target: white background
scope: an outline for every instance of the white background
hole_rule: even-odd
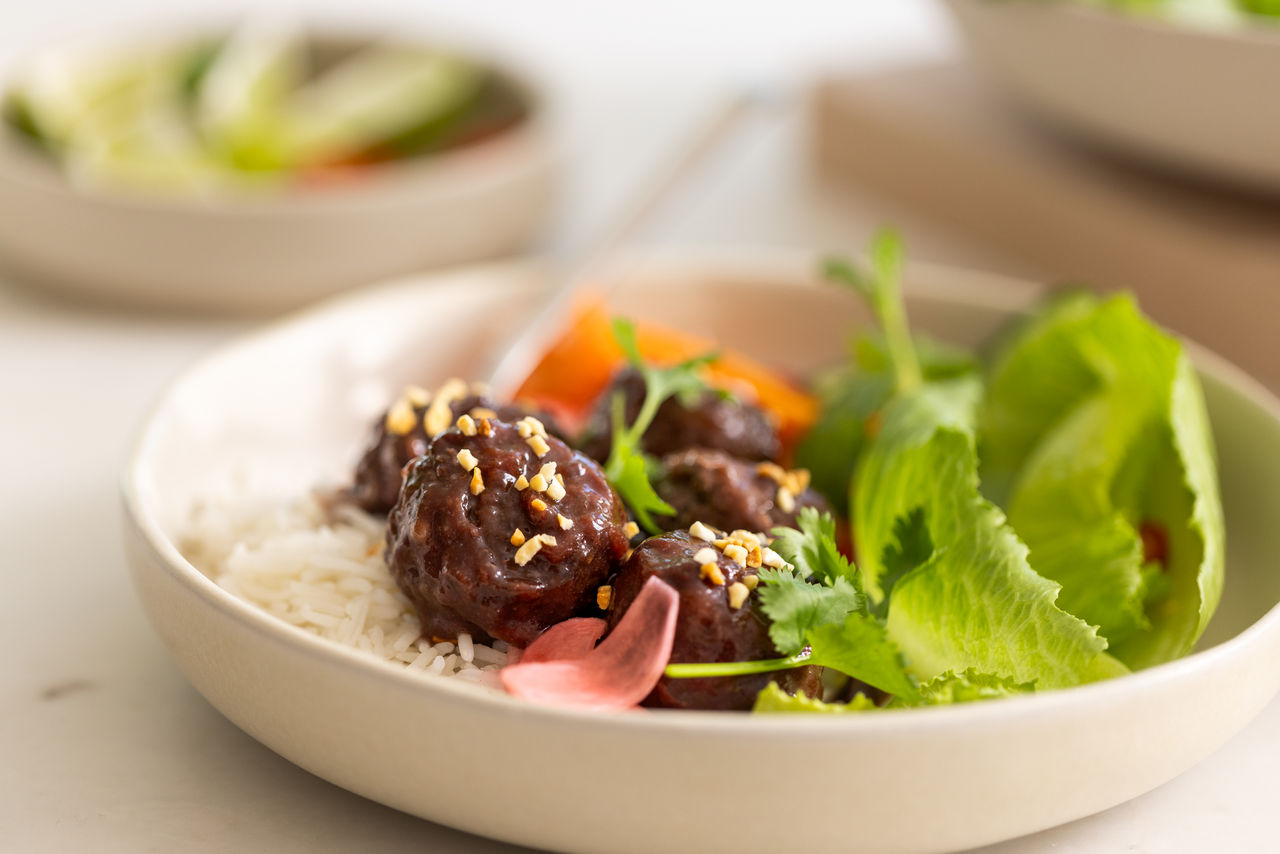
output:
[[[131,434],[167,380],[198,355],[250,325],[250,321],[132,314],[66,303],[0,282],[0,568],[8,594],[0,614],[0,850],[27,851],[501,851],[514,849],[418,821],[343,792],[287,764],[228,724],[187,685],[147,626],[128,586],[119,540],[116,481]],[[558,98],[558,135],[567,166],[565,201],[551,227],[546,246],[561,250],[582,242],[718,95],[731,87],[793,88],[821,67],[867,68],[950,56],[954,47],[941,12],[925,0],[649,0],[643,3],[500,0],[251,5],[431,32],[440,25],[481,35],[521,55],[543,73]],[[676,201],[645,239],[647,245],[720,243],[854,247],[879,220],[893,219],[905,228],[918,258],[1008,268],[1006,264],[866,199],[839,208],[815,197],[803,176],[801,131],[794,111],[783,110],[751,128]],[[1280,756],[1280,704],[1273,704],[1261,719],[1198,768],[1155,792],[1100,816],[992,850],[1002,852],[1273,852],[1280,825],[1275,795]],[[167,0],[0,0],[0,61],[7,62],[32,45],[123,24],[233,14],[240,5]]]

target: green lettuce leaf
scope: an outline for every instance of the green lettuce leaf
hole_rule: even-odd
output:
[[[812,388],[819,402],[819,414],[813,426],[796,448],[796,464],[812,472],[812,486],[827,498],[836,512],[847,513],[851,480],[858,456],[876,429],[874,416],[890,399],[894,390],[894,379],[884,336],[866,335],[854,339],[850,363],[820,374]],[[978,363],[969,352],[931,340],[923,335],[913,337],[924,379],[931,382],[975,373]]]
[[[1058,303],[1015,337],[995,364],[981,417],[984,487],[1006,505],[1010,521],[1031,550],[1033,564],[1041,574],[1063,584],[1058,605],[1094,625],[1111,641],[1112,653],[1132,667],[1143,667],[1186,654],[1200,635],[1217,602],[1222,584],[1223,524],[1207,418],[1198,382],[1181,345],[1144,319],[1128,296],[1103,300],[1080,293]],[[1170,545],[1164,570],[1146,562],[1139,525],[1154,524],[1167,535]]]
[[[828,703],[810,698],[804,695],[792,695],[785,692],[775,683],[770,682],[758,695],[752,711],[763,713],[799,713],[842,714],[876,710],[876,705],[863,694],[858,694],[848,703]]]
[[[920,687],[920,693],[925,704],[934,705],[951,704],[1001,698],[1035,692],[1034,683],[1020,683],[1013,680],[971,670],[958,673],[949,671],[936,677]]]
[[[886,625],[888,636],[904,654],[914,676],[924,682],[948,671],[972,670],[1045,688],[1065,687],[1125,672],[1125,668],[1105,653],[1106,641],[1087,623],[1055,606],[1059,586],[1036,573],[1028,562],[1028,552],[998,508],[979,494],[975,432],[976,409],[983,389],[975,377],[927,385],[895,398],[883,411],[882,430],[863,457],[856,476],[853,508],[859,566],[866,589],[873,602],[885,599],[886,555],[900,556],[917,550],[925,535],[934,548],[922,564],[904,571],[892,586]],[[903,530],[900,521],[915,514],[923,530],[913,534],[914,550],[897,540]]]
[[[810,630],[809,639],[813,652],[809,663],[831,668],[895,696],[901,702],[908,705],[918,703],[921,699],[915,680],[909,675],[899,650],[888,636],[884,625],[870,615],[852,612],[842,625],[827,623]]]

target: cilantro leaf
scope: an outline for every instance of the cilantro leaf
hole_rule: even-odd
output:
[[[649,478],[649,466],[645,455],[633,446],[634,439],[615,426],[612,450],[605,469],[606,478],[620,496],[642,526],[651,533],[658,533],[662,529],[653,521],[652,514],[673,515],[676,511],[656,493]],[[620,395],[614,402],[615,425],[622,424],[623,399]]]
[[[745,675],[811,664],[829,667],[914,703],[920,700],[914,680],[908,673],[898,649],[887,636],[883,624],[870,614],[855,569],[836,547],[834,519],[810,509],[800,515],[797,529],[777,528],[772,546],[788,564],[781,568],[759,569],[758,606],[770,619],[770,638],[785,658],[751,662],[670,665],[666,675],[677,677]]]
[[[796,568],[801,578],[812,578],[829,585],[840,578],[858,584],[853,565],[839,550],[836,543],[835,522],[829,514],[820,514],[815,507],[807,507],[801,510],[797,521],[798,529],[779,527],[773,530],[774,539],[771,546],[787,562]]]
[[[685,397],[702,393],[707,387],[701,376],[701,368],[716,358],[714,353],[697,356],[670,367],[661,368],[648,365],[640,352],[633,323],[621,318],[615,318],[612,325],[614,336],[626,359],[641,375],[645,383],[645,396],[636,418],[630,425],[626,425],[624,400],[620,394],[611,401],[613,432],[612,449],[604,467],[606,478],[645,529],[654,535],[663,530],[653,519],[653,515],[674,515],[675,510],[661,498],[653,488],[649,474],[655,463],[641,450],[641,441],[662,403],[672,396]]]
[[[810,664],[828,667],[914,703],[918,698],[915,682],[908,673],[898,649],[886,635],[884,626],[867,611],[867,601],[853,565],[839,552],[835,538],[835,524],[831,516],[808,507],[798,518],[798,529],[777,528],[772,546],[790,565],[781,570],[760,569],[759,597],[762,611],[771,619],[770,635],[776,647],[785,654],[795,654],[808,647]]]
[[[760,569],[759,576],[761,585],[758,589],[761,609],[770,619],[769,634],[776,648],[784,655],[792,655],[801,651],[808,643],[811,632],[819,626],[830,623],[839,624],[850,614],[864,607],[865,598],[846,578],[840,577],[830,585],[810,583],[794,570]]]
[[[847,259],[829,259],[824,263],[823,272],[828,279],[851,287],[870,303],[881,325],[897,390],[903,392],[912,390],[920,385],[923,379],[918,358],[907,323],[905,308],[901,294],[901,274],[904,250],[901,238],[893,230],[883,229],[873,236],[869,253],[869,270],[860,269]]]
[[[701,369],[718,358],[718,353],[713,351],[695,356],[668,367],[659,367],[648,364],[640,352],[633,323],[623,318],[615,318],[612,323],[612,331],[629,364],[641,374],[646,383],[646,397],[635,423],[629,429],[641,437],[650,424],[659,406],[671,396],[697,394],[708,390],[708,386],[703,377]]]

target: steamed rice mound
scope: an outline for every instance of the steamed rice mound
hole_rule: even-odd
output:
[[[226,590],[294,626],[413,671],[452,676],[497,688],[495,672],[507,662],[507,645],[498,641],[491,646],[472,642],[470,635],[460,634],[457,643],[422,640],[420,623],[411,605],[397,587],[384,562],[385,522],[345,503],[328,509],[313,495],[291,504],[246,501],[206,502],[195,508],[182,550],[192,564]]]

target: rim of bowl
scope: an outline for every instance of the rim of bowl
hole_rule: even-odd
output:
[[[626,714],[538,704],[457,680],[416,673],[286,623],[224,589],[189,562],[144,509],[139,487],[158,416],[178,387],[215,366],[237,349],[342,310],[346,304],[389,300],[431,278],[442,280],[433,286],[443,293],[456,273],[400,277],[357,293],[340,295],[284,317],[222,345],[184,369],[149,408],[129,452],[119,487],[128,519],[169,574],[219,612],[271,642],[436,702],[482,704],[501,714],[574,720],[576,726],[618,727],[645,732],[721,732],[802,738],[836,732],[877,734],[998,723],[1011,715],[1053,717],[1087,704],[1114,702],[1149,685],[1180,680],[1252,645],[1259,636],[1280,633],[1280,601],[1246,628],[1214,646],[1132,674],[1083,685],[986,702],[896,710],[885,715],[760,715],[738,712],[658,710],[651,714]],[[1044,288],[1023,279],[962,268],[911,262],[903,289],[908,298],[976,305],[1013,313],[1025,311]],[[646,276],[700,276],[750,269],[760,281],[789,275],[788,287],[812,286],[812,252],[750,249],[730,254],[680,250],[667,257],[619,265],[618,279]],[[1280,422],[1280,398],[1228,360],[1180,335],[1196,366]],[[525,260],[464,268],[471,277],[492,276],[491,286],[510,290],[516,277],[537,277],[539,268]],[[744,257],[768,262],[744,265]]]
[[[159,193],[72,183],[61,165],[34,148],[0,117],[0,180],[19,182],[74,198],[123,209],[178,213],[247,216],[306,215],[344,207],[387,204],[389,191],[433,183],[449,191],[466,187],[474,178],[487,176],[496,157],[509,162],[530,157],[534,152],[550,152],[552,144],[548,120],[549,101],[545,82],[527,64],[502,51],[446,31],[438,40],[429,35],[384,31],[362,24],[345,25],[321,19],[301,22],[306,39],[323,44],[347,44],[364,41],[450,49],[490,72],[500,75],[517,93],[528,111],[517,123],[488,138],[428,154],[390,160],[365,167],[354,180],[330,185],[268,189],[264,192]],[[241,16],[182,23],[155,23],[44,44],[25,51],[4,63],[0,78],[0,105],[8,100],[21,69],[46,52],[90,50],[99,45],[126,46],[132,42],[161,46],[179,41],[226,34],[245,19]]]
[[[1032,5],[1040,14],[1079,18],[1101,25],[1117,25],[1150,34],[1209,39],[1238,45],[1242,43],[1272,48],[1280,46],[1280,20],[1239,10],[1240,23],[1203,24],[1170,15],[1135,13],[1117,9],[1111,9],[1071,0],[1055,0],[1049,3],[1019,4],[1023,6]],[[946,4],[954,7],[961,6],[996,5],[986,0],[945,0]]]

